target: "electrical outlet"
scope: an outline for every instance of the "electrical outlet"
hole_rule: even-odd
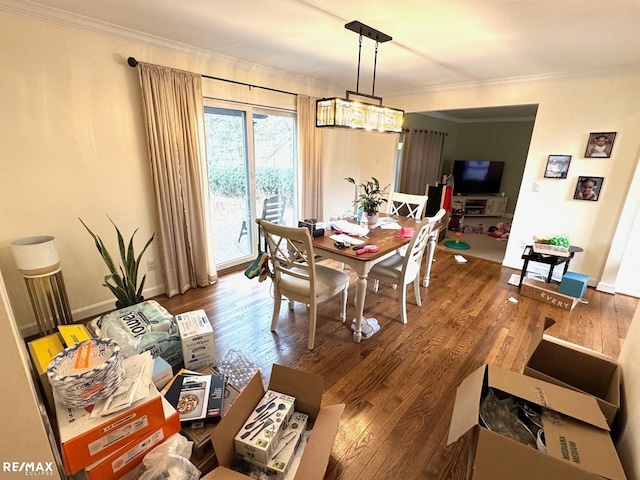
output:
[[[539,192],[540,190],[540,186],[538,182],[533,182],[532,189],[533,192]]]
[[[155,260],[147,260],[147,270],[150,271],[154,271],[155,269]]]

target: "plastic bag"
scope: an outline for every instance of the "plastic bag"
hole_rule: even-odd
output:
[[[167,438],[164,442],[157,446],[147,453],[143,460],[144,472],[140,475],[139,480],[158,480],[162,479],[181,480],[196,480],[200,478],[201,472],[189,461],[192,451],[193,443],[180,434],[176,433]]]
[[[173,316],[157,302],[153,299],[100,316],[89,323],[89,327],[97,337],[113,339],[120,347],[122,354],[126,357],[149,350],[154,358],[160,356],[173,366],[179,365],[182,360],[182,347],[178,328]]]

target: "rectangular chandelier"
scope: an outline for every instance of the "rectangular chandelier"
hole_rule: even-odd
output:
[[[380,105],[382,98],[365,95],[355,92],[347,91],[347,98],[324,98],[316,101],[316,127],[341,127],[391,133],[402,133],[404,118],[404,111]],[[350,99],[352,94],[379,100],[380,104],[378,105]]]
[[[346,91],[346,99],[338,97],[320,99],[316,101],[316,127],[340,127],[362,129],[381,132],[402,133],[404,118],[404,111],[388,107],[382,106],[382,98],[374,96],[375,90],[375,81],[378,47],[379,43],[383,43],[393,40],[391,36],[370,27],[358,21],[353,21],[345,25],[345,28],[359,34],[358,63],[357,74],[356,91]],[[363,36],[375,40],[375,57],[374,62],[372,92],[370,96],[359,92],[360,64]],[[366,101],[358,101],[350,99],[351,95],[363,97]],[[378,102],[376,106],[371,100]]]

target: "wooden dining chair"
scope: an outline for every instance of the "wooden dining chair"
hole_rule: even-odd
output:
[[[256,220],[266,240],[268,251],[273,269],[274,295],[274,307],[271,326],[271,331],[275,331],[279,315],[282,296],[288,298],[292,310],[295,300],[309,306],[309,323],[308,348],[313,350],[315,338],[317,311],[318,304],[341,293],[342,307],[340,317],[344,324],[346,317],[346,308],[349,280],[349,276],[337,270],[324,266],[316,264],[311,237],[308,229],[303,227],[288,227],[279,225],[260,219]]]
[[[428,197],[427,195],[419,195],[403,193],[392,191],[389,195],[388,202],[387,202],[389,215],[400,215],[419,220],[423,218]]]
[[[287,202],[286,196],[281,195],[274,195],[264,199],[263,204],[262,214],[261,218],[269,222],[277,224],[282,224]],[[243,220],[240,233],[237,242],[240,242],[242,236],[247,235],[247,229],[246,220]]]
[[[432,230],[437,223],[432,217],[424,219],[415,231],[414,235],[404,255],[397,252],[373,266],[369,273],[369,278],[374,279],[374,292],[378,291],[379,282],[384,282],[388,284],[399,286],[400,317],[403,324],[407,324],[406,301],[406,290],[408,285],[413,283],[417,306],[421,306],[420,287],[420,270],[422,258]]]

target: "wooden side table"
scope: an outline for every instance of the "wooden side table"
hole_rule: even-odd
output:
[[[574,246],[569,246],[569,256],[567,257],[537,253],[533,251],[533,245],[527,245],[521,257],[524,261],[520,278],[519,286],[522,286],[522,281],[526,274],[527,268],[530,261],[541,263],[549,265],[549,273],[545,282],[550,283],[553,275],[554,268],[558,265],[564,264],[564,269],[563,274],[567,272],[569,264],[575,253],[578,253],[583,251],[582,247]]]

